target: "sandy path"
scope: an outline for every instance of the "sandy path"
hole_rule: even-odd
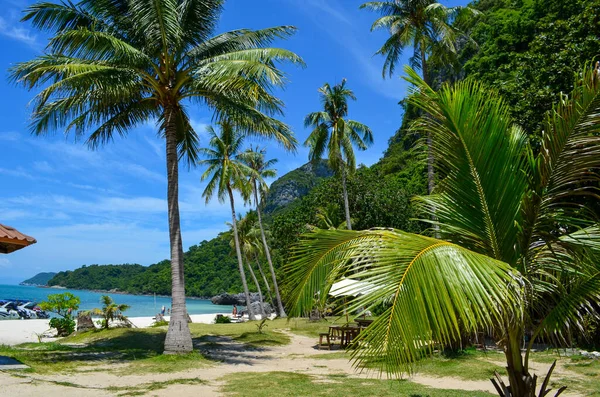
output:
[[[278,371],[302,373],[324,379],[330,374],[345,374],[351,377],[372,378],[369,374],[360,374],[355,371],[347,359],[329,359],[325,360],[313,357],[317,355],[335,353],[340,351],[315,350],[315,339],[289,333],[292,340],[291,344],[284,346],[249,349],[227,337],[219,336],[208,337],[199,347],[200,351],[207,356],[219,362],[211,366],[174,373],[127,375],[127,365],[122,365],[121,375],[104,372],[84,372],[67,375],[50,375],[22,374],[20,379],[0,371],[0,395],[25,397],[52,396],[62,397],[81,396],[117,396],[118,392],[106,390],[107,386],[126,387],[138,387],[143,390],[144,385],[152,382],[194,378],[202,380],[203,384],[172,384],[163,389],[145,392],[147,396],[173,397],[221,396],[220,390],[227,380],[234,378],[236,373],[251,372],[261,373]],[[435,388],[495,392],[489,381],[468,381],[455,378],[417,375],[408,379],[417,383]],[[561,375],[568,375],[568,370],[560,369]],[[538,373],[544,370],[536,365],[535,369]],[[73,383],[70,386],[63,382]]]

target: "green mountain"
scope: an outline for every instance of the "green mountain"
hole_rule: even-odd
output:
[[[21,282],[20,285],[40,286],[44,286],[48,285],[49,280],[53,278],[57,273],[53,272],[41,272],[43,273],[39,273],[33,277],[28,279]]]
[[[326,160],[322,160],[314,164],[310,162],[284,175],[272,183],[264,204],[264,212],[267,214],[274,214],[293,203],[297,200],[305,196],[316,186],[323,180],[332,176],[333,172],[329,167]]]

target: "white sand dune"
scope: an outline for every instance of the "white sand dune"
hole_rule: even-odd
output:
[[[49,320],[34,319],[28,320],[0,320],[0,345],[15,345],[30,342],[38,342],[38,334],[43,334],[50,330],[49,324]],[[154,322],[154,317],[130,317],[131,322],[138,328],[143,328],[151,326]],[[201,323],[208,324],[213,323],[217,314],[198,314],[190,316],[193,323]],[[167,321],[171,318],[165,315]],[[44,341],[48,341],[48,338],[44,338]],[[221,313],[227,316],[228,313]]]

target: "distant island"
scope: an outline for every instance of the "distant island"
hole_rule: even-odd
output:
[[[27,286],[47,286],[49,281],[58,273],[52,272],[41,272],[43,273],[39,273],[33,277],[28,279],[21,282],[20,285]]]

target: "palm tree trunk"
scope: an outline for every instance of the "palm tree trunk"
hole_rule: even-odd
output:
[[[251,300],[247,282],[242,260],[242,256],[241,252],[239,239],[238,234],[236,217],[234,201],[233,192],[230,186],[227,187],[229,193],[231,209],[232,213],[232,221],[234,236],[234,238],[239,270],[243,286],[246,300],[246,304],[250,320],[255,320],[256,318],[251,306]]]
[[[523,333],[519,330],[509,330],[506,345],[504,350],[507,362],[507,366],[506,368],[510,385],[510,397],[535,397],[535,385],[534,380],[524,364],[521,352],[521,344]]]
[[[261,318],[265,318],[266,314],[264,310],[264,302],[261,288],[257,278],[252,268],[251,264],[249,260],[246,260],[246,264],[250,272],[250,274],[257,288],[258,294],[259,294],[260,310]]]
[[[435,186],[434,173],[434,161],[432,149],[432,142],[431,133],[428,133],[427,136],[428,160],[427,159],[428,173],[428,193],[431,194]],[[421,62],[423,78],[424,82],[431,87],[430,81],[425,49],[423,42],[421,45]]]
[[[344,201],[345,215],[346,219],[347,227],[348,230],[352,230],[350,214],[349,207],[349,203],[347,189],[346,170],[345,166],[343,166],[342,173],[342,182]]]
[[[253,186],[258,218],[262,241],[270,271],[277,301],[277,309],[279,317],[283,318],[287,317],[282,301],[271,257],[269,247],[267,243],[264,227],[262,221],[262,217],[259,203],[258,198],[258,191],[256,182],[255,180]]]
[[[178,161],[175,114],[174,109],[166,108],[165,115],[166,153],[168,188],[167,200],[168,204],[168,215],[171,256],[172,290],[172,310],[169,325],[164,344],[164,353],[168,354],[187,353],[193,351],[192,339],[188,324],[185,294],[184,269],[180,219],[178,200]]]
[[[257,266],[267,289],[267,292],[269,300],[274,309],[275,307],[270,286],[268,282],[259,260],[258,256],[257,255],[256,260]]]

